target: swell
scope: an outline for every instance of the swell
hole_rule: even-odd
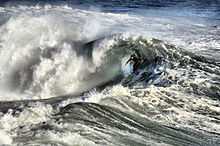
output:
[[[53,130],[58,133],[66,133],[70,132],[74,133],[79,127],[81,130],[80,135],[86,139],[95,143],[98,145],[143,145],[143,146],[147,144],[152,145],[180,145],[184,146],[193,145],[197,146],[204,145],[219,145],[219,135],[201,133],[201,132],[188,129],[175,128],[173,127],[163,125],[145,118],[140,117],[134,113],[124,112],[115,108],[110,107],[97,104],[87,103],[73,103],[75,104],[70,104],[65,107],[61,108],[57,114],[53,115],[52,119],[64,126],[61,128],[60,126],[50,122],[44,123],[40,123],[31,127],[28,131],[22,128],[20,130],[20,134],[22,134],[22,137],[16,137],[14,141],[23,144],[37,143],[38,144],[47,144],[60,143],[59,138],[51,140],[45,138],[43,133],[47,133],[49,130]],[[29,133],[26,137],[24,133]],[[74,127],[78,124],[78,128]],[[86,129],[82,128],[86,125]],[[32,137],[30,142],[29,137]],[[65,142],[60,144],[65,145]]]

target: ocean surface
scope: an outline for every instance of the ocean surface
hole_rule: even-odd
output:
[[[215,0],[98,0],[81,0],[63,1],[53,0],[8,1],[2,0],[0,4],[0,146],[220,146],[220,0]],[[143,61],[134,74],[132,64],[127,62],[135,52],[139,52]]]

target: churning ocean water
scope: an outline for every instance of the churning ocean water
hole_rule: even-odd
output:
[[[214,0],[90,0],[42,1],[38,0],[22,1],[0,1],[0,146],[7,146],[220,146],[220,0]],[[140,55],[143,61],[137,72],[133,73],[134,66],[130,63],[126,63],[137,51]]]

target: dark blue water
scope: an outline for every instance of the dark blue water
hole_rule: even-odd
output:
[[[218,0],[189,0],[191,1],[185,0],[167,0],[169,1],[161,0],[108,0],[104,1],[100,0],[30,0],[32,1],[22,0],[18,1],[14,0],[2,0],[1,3],[2,6],[7,5],[12,5],[23,4],[34,5],[38,4],[39,5],[52,4],[56,5],[57,4],[65,4],[77,6],[88,6],[86,7],[95,6],[100,7],[104,9],[110,9],[108,8],[115,9],[126,9],[124,8],[131,9],[145,9],[154,8],[173,7],[185,8],[184,7],[190,8],[194,8],[199,9],[203,11],[214,11],[218,12],[219,11],[220,1]]]

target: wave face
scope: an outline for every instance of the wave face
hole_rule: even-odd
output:
[[[220,100],[220,38],[219,33],[220,27],[219,2],[215,1],[209,3],[202,1],[131,1],[117,1],[97,1],[19,1],[7,1],[0,4],[0,87],[0,145],[44,145],[71,146],[76,145],[141,146],[151,145],[166,146],[204,146],[220,146]],[[132,73],[132,65],[126,62],[137,50],[144,60],[136,73]]]

